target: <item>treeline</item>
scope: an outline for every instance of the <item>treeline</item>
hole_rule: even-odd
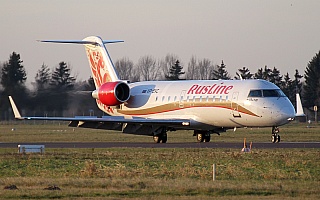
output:
[[[9,60],[0,64],[0,87],[1,95],[0,116],[1,120],[6,120],[14,118],[8,100],[8,95],[12,95],[23,115],[46,116],[50,116],[103,115],[102,111],[98,110],[94,100],[91,96],[91,92],[95,89],[92,77],[88,77],[87,81],[77,81],[77,77],[72,75],[70,66],[65,62],[60,62],[54,69],[42,63],[32,83],[32,89],[25,86],[27,75],[19,54],[14,52],[10,55]],[[294,73],[290,78],[289,71],[282,75],[276,67],[270,68],[266,66],[259,68],[253,73],[246,67],[239,68],[234,77],[228,73],[226,64],[222,61],[221,64],[215,64],[209,59],[199,59],[193,56],[187,64],[183,67],[178,56],[169,54],[163,59],[158,60],[151,56],[142,56],[135,65],[129,58],[121,58],[115,62],[115,67],[118,72],[119,78],[123,80],[130,80],[131,82],[157,80],[203,80],[226,79],[263,79],[272,82],[281,88],[291,101],[295,105],[295,94],[299,92],[302,96],[304,107],[311,109],[315,105],[319,105],[320,101],[320,50],[306,66],[305,74],[301,75],[297,69],[290,71]],[[305,82],[301,82],[304,76]]]

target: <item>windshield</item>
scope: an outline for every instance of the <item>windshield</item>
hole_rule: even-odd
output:
[[[265,90],[251,90],[249,93],[248,97],[285,97],[286,95],[279,89],[267,89]]]
[[[262,90],[251,90],[248,96],[249,97],[262,97]]]

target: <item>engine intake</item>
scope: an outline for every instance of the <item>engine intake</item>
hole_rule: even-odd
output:
[[[125,102],[129,99],[130,95],[130,89],[128,85],[126,83],[122,82],[107,82],[109,83],[104,83],[104,84],[100,86],[100,88],[92,92],[92,97],[99,100],[104,104],[108,106],[113,106],[121,104]]]

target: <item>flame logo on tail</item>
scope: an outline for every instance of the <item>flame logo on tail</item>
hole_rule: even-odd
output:
[[[103,59],[101,52],[97,51],[93,51],[89,49],[88,48],[87,53],[88,57],[92,73],[94,81],[96,85],[96,87],[100,87],[103,83],[110,82],[112,81],[108,70]]]
[[[96,88],[98,88],[103,84],[107,82],[111,82],[119,80],[116,72],[114,68],[113,64],[105,47],[101,38],[93,36],[86,38],[83,40],[86,41],[94,42],[96,44],[87,44],[85,45],[86,51],[90,66],[92,74],[95,84]]]

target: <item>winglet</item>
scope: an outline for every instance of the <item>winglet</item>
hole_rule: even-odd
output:
[[[301,117],[306,116],[303,110],[303,109],[299,93],[297,93],[296,96],[296,108],[297,106],[296,110],[297,108],[296,113],[296,117]]]
[[[12,97],[10,96],[9,95],[9,99],[13,112],[16,119],[22,119],[22,118],[19,111],[16,106],[15,102],[14,102]]]

